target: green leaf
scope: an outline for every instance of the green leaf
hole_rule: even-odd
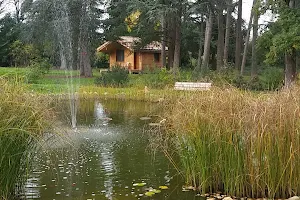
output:
[[[159,189],[165,190],[168,189],[168,186],[159,186]]]
[[[161,190],[153,189],[151,192],[157,193],[155,194],[161,193]]]
[[[146,196],[151,197],[156,193],[152,191],[149,191],[145,193]]]
[[[146,183],[145,183],[134,183],[133,186],[134,186],[137,187],[135,186],[142,187],[146,185]]]

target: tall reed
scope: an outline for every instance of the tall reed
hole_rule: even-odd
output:
[[[217,89],[207,92],[187,93],[169,104],[169,111],[168,116],[173,140],[178,148],[182,170],[186,178],[187,184],[195,186],[204,193],[222,191],[226,194],[242,197],[254,197],[285,198],[300,193],[300,187],[300,91],[299,87],[292,90],[269,94],[255,94],[234,89],[221,90]]]
[[[48,123],[51,116],[47,107],[48,102],[44,98],[42,99],[35,95],[28,93],[26,89],[17,80],[15,81],[10,80],[9,82],[2,77],[0,77],[0,152],[0,199],[13,199],[17,193],[17,185],[22,182],[22,179],[30,162],[30,155],[33,151],[36,145],[40,140],[46,128],[49,128]]]

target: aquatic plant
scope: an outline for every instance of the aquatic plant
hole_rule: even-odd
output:
[[[300,108],[300,88],[294,88],[293,90],[274,93],[255,94],[235,89],[229,89],[225,90],[217,89],[207,92],[188,93],[170,102],[168,106],[170,111],[167,115],[170,126],[171,135],[180,158],[180,167],[186,179],[186,184],[196,187],[203,193],[221,191],[227,194],[242,197],[255,197],[284,198],[299,194],[300,190]]]
[[[48,100],[42,99],[35,95],[28,93],[26,89],[21,85],[19,81],[7,81],[3,78],[0,77],[0,136],[0,199],[13,199],[18,191],[17,185],[22,183],[22,178],[30,164],[31,154],[33,152],[36,145],[42,137],[45,130],[49,127],[48,124],[51,114],[47,108]]]

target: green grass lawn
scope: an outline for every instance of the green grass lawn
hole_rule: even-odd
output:
[[[79,76],[79,70],[70,70],[66,71],[66,70],[53,69],[48,72],[50,73],[47,73],[47,76],[72,76],[70,75],[75,76]],[[100,70],[98,69],[93,69],[93,76],[100,76]]]
[[[100,71],[94,68],[92,78],[85,78],[79,77],[79,70],[64,71],[66,70],[51,70],[41,78],[34,84],[28,84],[29,89],[37,92],[46,94],[47,93],[65,93],[69,91],[71,83],[71,81],[73,85],[77,90],[81,86],[90,86],[94,85],[96,77],[100,76]],[[8,78],[14,80],[18,77],[25,77],[29,70],[28,68],[0,67],[0,75]],[[72,76],[72,79],[68,78],[68,77]],[[21,80],[23,79],[18,79]]]
[[[25,76],[28,70],[27,68],[23,68],[9,67],[0,67],[0,76],[6,76],[10,77],[15,76]]]
[[[95,79],[95,77],[89,78],[82,78],[76,77],[72,78],[72,81],[70,78],[58,77],[47,77],[47,76],[37,81],[39,82],[35,83],[37,84],[30,84],[29,87],[31,90],[36,91],[40,93],[65,93],[69,91],[70,90],[70,86],[73,85],[75,89],[77,89],[81,86],[87,86],[94,85]]]

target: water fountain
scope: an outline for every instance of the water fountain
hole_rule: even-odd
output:
[[[76,128],[77,121],[76,120],[77,106],[77,102],[78,96],[76,93],[78,86],[75,85],[73,81],[73,76],[72,70],[74,69],[73,65],[72,42],[72,34],[70,24],[70,20],[67,6],[67,2],[63,0],[54,0],[55,16],[54,25],[58,40],[59,46],[61,65],[61,69],[65,69],[65,74],[68,81],[68,91],[70,103],[70,114],[71,124],[72,128]]]

